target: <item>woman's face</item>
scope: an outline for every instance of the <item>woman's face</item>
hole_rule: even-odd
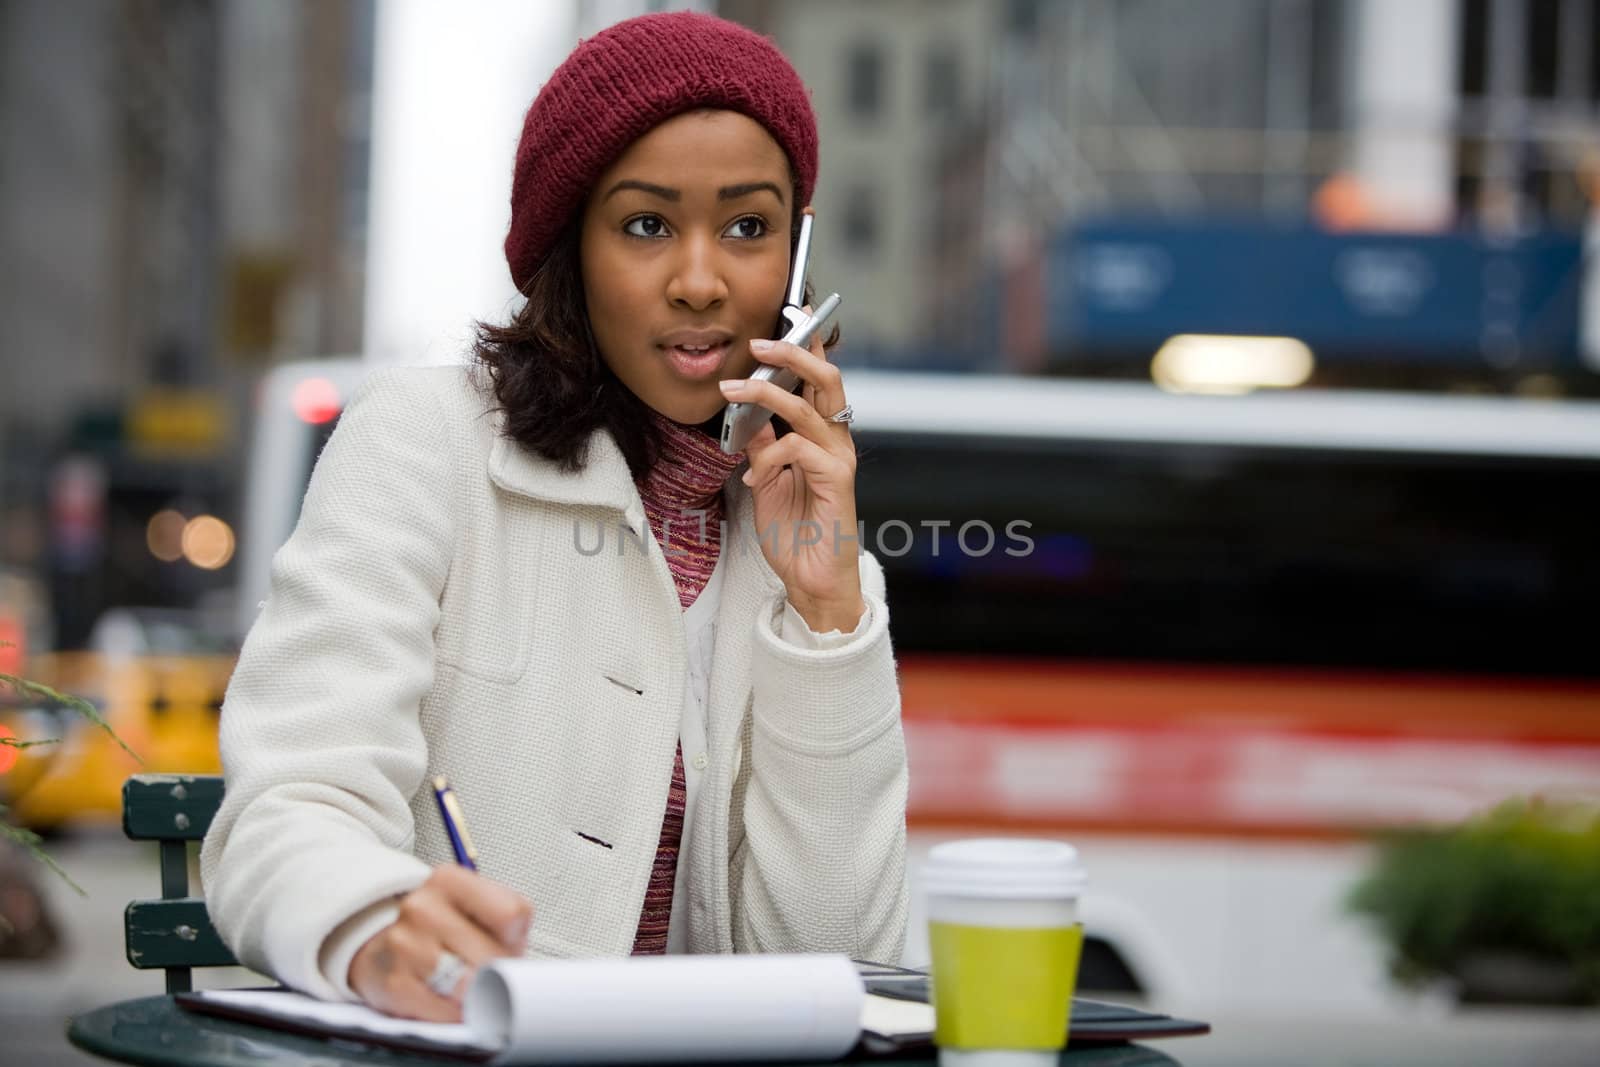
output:
[[[601,176],[584,211],[579,251],[590,324],[602,358],[619,379],[651,408],[678,422],[698,425],[726,406],[717,382],[749,375],[758,364],[747,347],[750,339],[771,336],[784,295],[789,263],[792,188],[786,154],[758,122],[735,111],[693,111],[667,120],[633,143]]]

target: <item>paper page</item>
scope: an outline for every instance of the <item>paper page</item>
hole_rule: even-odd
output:
[[[464,1024],[433,1023],[393,1017],[361,1004],[321,1001],[296,992],[249,990],[208,990],[197,994],[208,1001],[226,1004],[260,1014],[312,1023],[327,1027],[393,1037],[416,1037],[441,1045],[490,1051],[499,1046],[484,1043]]]
[[[706,955],[563,961],[498,960],[481,969],[467,993],[464,1017],[481,1044],[506,1047],[494,1063],[629,1061],[710,1061],[734,1059],[828,1059],[842,1057],[860,1038],[864,988],[853,964],[843,955]]]
[[[916,1035],[931,1035],[935,1025],[934,1010],[930,1004],[868,994],[864,999],[860,1023],[861,1029],[886,1037],[900,1037]]]

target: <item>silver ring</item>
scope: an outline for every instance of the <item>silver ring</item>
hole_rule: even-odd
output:
[[[840,411],[831,416],[827,417],[826,421],[833,423],[846,424],[852,423],[854,418],[852,406],[848,402]]]
[[[425,981],[426,986],[437,995],[444,998],[453,998],[456,988],[468,970],[468,966],[462,958],[448,950],[442,950],[432,971]]]

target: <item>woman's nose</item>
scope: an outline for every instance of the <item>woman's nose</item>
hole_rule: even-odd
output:
[[[689,237],[680,242],[681,251],[668,284],[667,297],[673,305],[697,311],[712,307],[726,299],[727,287],[721,265],[715,240],[701,237]]]

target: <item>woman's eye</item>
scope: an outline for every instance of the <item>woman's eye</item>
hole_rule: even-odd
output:
[[[750,239],[762,236],[767,232],[767,222],[758,216],[745,216],[735,221],[726,232],[729,235],[743,239]]]
[[[642,215],[629,220],[624,224],[624,232],[630,235],[638,237],[653,238],[661,236],[665,231],[665,223],[660,217],[652,215]]]

